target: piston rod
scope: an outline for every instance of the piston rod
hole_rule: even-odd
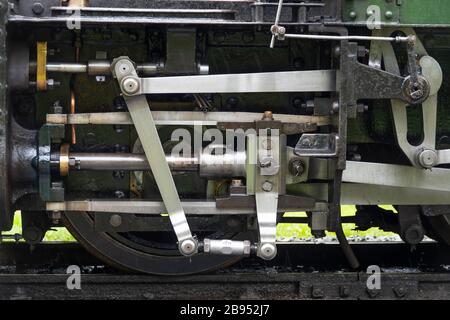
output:
[[[144,154],[120,153],[73,153],[69,155],[70,169],[81,171],[134,171],[150,171],[150,166]],[[166,159],[172,171],[198,171],[199,167],[198,159],[194,157],[184,158],[186,157],[180,157],[166,156]]]
[[[221,155],[207,154],[204,153],[199,156],[184,157],[180,156],[166,155],[166,160],[169,164],[169,168],[174,172],[199,172],[200,176],[205,177],[217,178],[226,177],[245,177],[246,173],[246,152],[228,152]],[[151,171],[150,166],[144,154],[122,153],[70,153],[68,157],[69,159],[69,170],[76,171]],[[61,159],[65,156],[61,154]]]

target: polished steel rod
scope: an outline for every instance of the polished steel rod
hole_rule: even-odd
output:
[[[240,152],[226,152],[223,154],[211,154],[207,152],[203,153],[199,156],[184,157],[173,155],[166,155],[166,160],[172,172],[198,172],[201,177],[210,178],[222,178],[245,177],[247,160],[245,150]],[[150,171],[151,168],[144,154],[124,153],[69,153],[69,169],[73,171]]]
[[[87,63],[79,63],[57,62],[51,62],[47,63],[46,68],[47,72],[52,73],[87,73],[91,75],[102,75],[107,76],[111,74],[111,63],[108,61],[96,60],[94,61],[90,61]],[[144,75],[151,75],[161,73],[163,73],[164,69],[164,64],[148,63],[139,64],[136,68],[138,72]]]
[[[69,156],[71,169],[85,171],[113,171],[117,170],[128,171],[150,171],[150,166],[144,154],[120,153],[71,153]],[[193,157],[176,157],[168,155],[166,159],[172,171],[198,171],[199,167],[199,162],[197,158]]]

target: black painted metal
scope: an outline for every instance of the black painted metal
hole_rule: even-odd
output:
[[[32,251],[26,244],[12,244],[2,243],[0,247],[0,264],[4,265],[0,270],[0,299],[210,299],[418,299],[450,299],[450,273],[441,266],[450,263],[450,256],[448,248],[432,243],[421,243],[412,254],[409,246],[399,243],[391,243],[382,245],[373,243],[359,243],[354,246],[364,265],[377,264],[382,267],[381,290],[367,290],[366,284],[368,275],[363,269],[359,272],[351,272],[336,268],[335,261],[344,263],[338,245],[290,244],[280,245],[280,254],[276,261],[270,262],[248,259],[229,271],[183,277],[164,277],[122,274],[113,274],[76,244],[39,244]],[[82,265],[81,290],[68,290],[66,284],[68,277],[64,269],[71,264]],[[312,272],[314,263],[323,266],[326,261],[333,267],[325,272]],[[4,266],[15,261],[17,266]],[[382,265],[388,262],[389,268]]]
[[[363,299],[370,300],[382,299],[399,300],[446,300],[450,298],[450,274],[408,273],[385,273],[382,278],[382,286],[380,290],[368,290],[366,285],[367,277],[366,273],[328,273],[324,274],[292,273],[274,276],[269,274],[204,275],[195,277],[165,279],[149,276],[85,275],[81,277],[81,290],[68,290],[66,284],[68,275],[51,275],[47,274],[35,275],[0,276],[0,299],[5,300],[55,299],[107,300],[114,299],[153,300],[218,300],[231,299],[235,300],[318,299],[349,300]]]
[[[0,214],[0,230],[9,230],[12,224],[11,199],[10,193],[9,164],[9,156],[10,152],[9,143],[9,121],[10,117],[7,99],[7,63],[6,40],[6,27],[8,7],[8,1],[2,0],[0,2],[0,206],[5,214]]]
[[[260,1],[221,1],[157,0],[89,0],[89,10],[83,10],[81,16],[82,22],[105,23],[178,23],[182,22],[188,24],[197,23],[220,24],[268,24],[274,22],[277,0]],[[285,24],[315,23],[324,19],[328,21],[336,21],[339,7],[336,0],[317,0],[300,6],[298,2],[286,2],[282,14],[281,21]],[[65,22],[64,19],[69,19],[74,12],[59,8],[61,3],[59,0],[41,0],[32,2],[15,0],[11,0],[13,7],[11,21],[45,22],[46,19],[55,22]],[[44,10],[33,11],[33,3],[40,3]],[[173,10],[163,13],[155,10]],[[126,9],[144,9],[141,11],[137,10],[131,11]],[[117,8],[114,10],[105,10],[109,8]],[[221,13],[215,10],[224,10]],[[103,10],[95,10],[99,7]],[[41,18],[40,21],[34,18]]]
[[[13,272],[23,272],[32,273],[36,270],[61,270],[72,264],[83,266],[99,266],[104,268],[104,263],[87,252],[82,246],[75,242],[71,243],[43,243],[31,246],[25,243],[3,242],[0,246],[0,273]],[[322,244],[287,242],[279,245],[279,255],[272,261],[265,261],[252,257],[243,260],[232,268],[218,273],[267,271],[271,269],[275,270],[296,272],[348,270],[348,265],[340,250],[338,242]],[[433,242],[425,242],[413,247],[401,242],[355,242],[351,245],[360,259],[362,269],[366,268],[371,265],[378,265],[382,267],[395,267],[401,270],[415,269],[419,271],[437,270],[450,265],[450,247]]]
[[[224,24],[245,24],[256,25],[274,23],[276,0],[258,3],[250,1],[207,1],[123,0],[91,0],[89,8],[82,11],[82,22],[105,24],[119,23],[124,25],[154,23],[167,25],[172,24],[204,24],[210,26]],[[330,183],[330,198],[331,210],[329,230],[340,231],[340,176],[345,167],[347,138],[347,117],[354,117],[356,113],[356,103],[359,98],[376,99],[402,97],[401,86],[403,79],[358,63],[357,57],[358,49],[356,44],[345,41],[341,45],[340,86],[340,98],[339,125],[332,130],[340,135],[339,157],[336,164],[334,181]],[[11,203],[17,200],[25,193],[33,194],[34,185],[26,182],[36,180],[30,162],[34,151],[10,147],[22,139],[25,146],[33,145],[27,137],[17,134],[9,121],[8,105],[6,99],[5,61],[6,49],[5,16],[9,1],[0,1],[0,175],[0,207],[6,209],[6,214],[0,214],[0,229],[8,230],[11,225]],[[281,21],[285,25],[315,25],[309,30],[313,33],[333,33],[346,34],[346,28],[325,28],[321,23],[340,20],[341,1],[325,0],[315,2],[325,6],[285,4]],[[53,27],[66,22],[70,13],[60,8],[52,8],[60,5],[60,0],[39,0],[27,1],[11,0],[10,22],[15,28],[26,24],[13,24],[19,22],[41,23]],[[55,201],[64,200],[64,189],[58,184],[52,185],[53,180],[50,174],[50,147],[54,135],[45,128],[41,131],[39,152],[40,182],[40,191],[43,200]],[[97,233],[101,228],[94,229],[89,225],[79,225],[72,223],[80,234],[86,231],[84,239],[100,252],[99,256],[108,255],[108,242],[111,238]],[[119,258],[136,263],[132,266],[141,271],[143,263],[137,260],[138,254],[130,247],[126,256]],[[121,251],[115,247],[121,247],[123,243],[114,243],[113,248],[115,256],[121,256]],[[43,10],[33,10],[33,4],[42,4]],[[73,220],[78,221],[87,217],[74,214]],[[195,50],[191,49],[189,61],[194,61]],[[173,70],[182,70],[187,66],[175,65]],[[36,39],[43,39],[45,32],[37,33]],[[329,260],[338,265],[340,256]],[[439,221],[430,225],[449,226]],[[207,39],[220,44],[220,33],[218,39]],[[346,252],[350,252],[341,234]],[[186,272],[185,268],[181,265],[174,267]],[[22,205],[17,207],[32,210],[29,206]],[[27,66],[20,66],[21,71],[28,70]],[[113,256],[108,258],[114,262],[119,260]],[[168,50],[168,63],[170,68],[170,50]],[[10,178],[14,183],[14,188],[10,188]],[[214,257],[220,262],[226,258]],[[293,31],[298,32],[306,31],[301,28]],[[194,30],[190,42],[194,43]],[[101,11],[92,7],[103,7]],[[442,233],[448,237],[448,230]],[[28,81],[21,79],[20,84]],[[158,11],[152,9],[168,9]],[[159,269],[167,269],[164,265]],[[314,250],[324,249],[315,247]],[[311,255],[316,256],[315,251]]]

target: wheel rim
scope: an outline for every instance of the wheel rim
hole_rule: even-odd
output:
[[[446,214],[437,216],[432,216],[426,217],[427,224],[428,224],[431,232],[428,233],[429,236],[437,241],[445,244],[450,246],[450,214]]]
[[[81,244],[90,252],[108,264],[123,270],[160,275],[184,275],[207,272],[229,266],[241,260],[241,257],[220,256],[216,256],[201,254],[191,257],[185,257],[175,253],[171,250],[165,254],[151,254],[146,250],[142,250],[137,247],[132,247],[129,243],[119,240],[117,234],[112,234],[95,231],[92,217],[88,213],[68,212],[64,216],[64,223],[68,229]],[[245,234],[237,234],[232,238],[237,239],[245,238]]]

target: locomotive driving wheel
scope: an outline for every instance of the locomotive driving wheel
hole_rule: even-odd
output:
[[[171,232],[139,232],[113,233],[99,232],[95,230],[93,216],[87,213],[73,212],[67,212],[64,216],[64,223],[73,236],[91,253],[109,265],[117,267],[123,270],[160,275],[187,275],[211,271],[229,266],[239,261],[243,257],[227,256],[214,256],[201,253],[191,257],[182,256],[178,250],[175,235]],[[240,233],[233,233],[215,232],[198,235],[213,238],[220,238],[239,239],[244,235]]]
[[[439,242],[450,246],[450,206],[425,206],[421,208],[424,215],[424,222],[427,229],[427,235],[431,238]],[[442,211],[436,215],[432,213],[438,211]]]

